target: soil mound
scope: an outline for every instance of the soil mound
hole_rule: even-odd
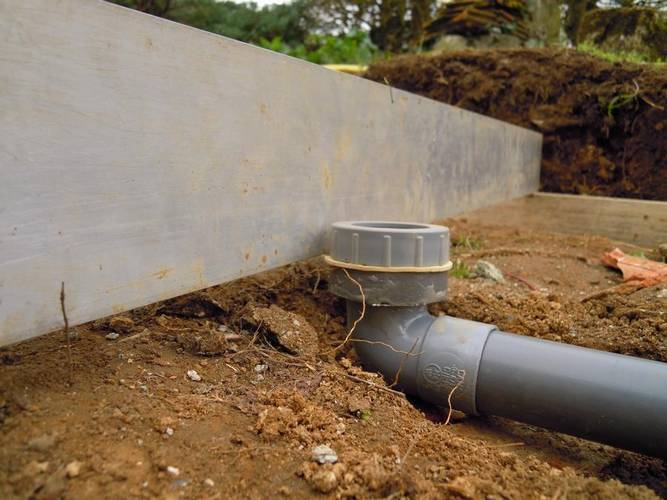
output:
[[[661,200],[667,200],[667,71],[664,67],[624,63],[610,63],[593,56],[572,50],[544,49],[507,49],[501,50],[448,52],[436,55],[403,56],[371,66],[364,77],[380,82],[389,82],[392,86],[541,132],[544,136],[541,188],[546,191]]]

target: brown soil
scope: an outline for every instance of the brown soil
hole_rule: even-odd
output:
[[[667,71],[665,67],[620,63],[613,64],[574,50],[536,49],[510,49],[502,50],[450,52],[437,55],[403,56],[371,66],[365,76],[379,82],[388,81],[392,86],[544,133],[542,175],[542,188],[547,191],[663,200],[667,200]]]
[[[73,364],[70,368],[62,331],[0,350],[0,497],[5,498],[250,497],[309,497],[320,491],[333,497],[508,498],[652,498],[667,494],[667,470],[664,462],[498,418],[458,416],[450,425],[443,424],[448,410],[430,407],[390,391],[379,376],[362,371],[350,346],[334,351],[345,337],[344,304],[326,291],[327,271],[319,260],[298,264],[78,327],[71,347]],[[667,361],[667,287],[654,287],[625,296],[594,294],[619,282],[619,274],[600,265],[599,255],[615,246],[604,238],[568,237],[475,226],[457,220],[453,226],[455,258],[472,266],[481,257],[497,265],[510,280],[502,285],[479,278],[451,279],[451,299],[433,310],[498,324],[501,328],[533,336]],[[339,455],[337,464],[316,464],[311,458],[313,446],[327,444]],[[301,338],[307,346],[302,354],[292,341]],[[104,337],[118,332],[115,341]]]

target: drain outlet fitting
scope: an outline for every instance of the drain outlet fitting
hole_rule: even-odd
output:
[[[361,315],[362,295],[366,303],[365,315],[355,328],[355,348],[364,366],[383,375],[387,381],[394,382],[398,373],[397,388],[434,404],[447,406],[450,395],[453,408],[472,414],[495,415],[659,457],[667,457],[667,364],[502,332],[492,325],[445,316],[435,317],[428,313],[425,305],[446,299],[449,263],[449,232],[446,227],[423,224],[372,221],[334,223],[327,262],[332,266],[329,290],[347,300],[348,326],[352,325]]]

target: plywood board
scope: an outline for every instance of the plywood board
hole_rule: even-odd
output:
[[[466,219],[471,221],[517,227],[542,231],[557,232],[566,234],[599,235],[615,240],[652,248],[661,243],[667,243],[667,202],[549,193],[537,193],[524,197],[465,214]]]
[[[96,0],[0,0],[0,344],[7,344],[62,327],[58,297],[61,281],[65,282],[67,307],[72,325],[220,283],[323,252],[327,225],[339,219],[390,219],[427,221],[526,194],[538,188],[541,135],[484,117],[281,55]]]

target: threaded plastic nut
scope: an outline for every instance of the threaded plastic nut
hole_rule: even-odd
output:
[[[446,265],[449,261],[449,228],[442,226],[427,224],[384,221],[345,221],[332,224],[332,239],[330,247],[330,257],[336,261],[365,266],[373,266],[391,268],[411,267],[418,268],[426,268]]]
[[[443,226],[412,223],[380,221],[347,221],[333,223],[330,250],[327,262],[334,267],[329,280],[329,288],[332,293],[352,301],[363,301],[371,305],[412,306],[426,304],[444,300],[447,293],[447,271],[451,265],[449,261],[449,229]]]

